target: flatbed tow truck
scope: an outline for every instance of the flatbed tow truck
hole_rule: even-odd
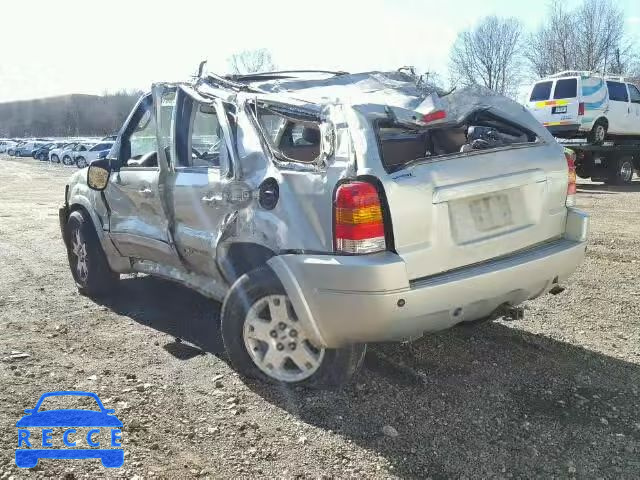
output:
[[[640,172],[640,139],[618,140],[612,143],[608,142],[601,145],[597,145],[569,140],[558,140],[561,144],[575,153],[576,174],[581,178],[588,178],[592,180],[615,185],[624,185],[632,183],[634,171]]]

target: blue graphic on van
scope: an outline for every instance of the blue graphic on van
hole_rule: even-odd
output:
[[[598,79],[596,84],[594,85],[585,85],[586,82],[587,84],[587,80],[584,81],[581,89],[582,95],[583,96],[588,96],[592,95],[596,93],[604,87],[604,83],[602,79]]]
[[[599,109],[604,105],[607,99],[606,95],[602,100],[594,102],[585,102],[584,105],[586,110],[590,110]]]
[[[25,409],[26,414],[16,424],[18,428],[18,446],[15,452],[15,462],[18,467],[25,468],[35,467],[41,458],[54,459],[76,459],[99,458],[105,467],[114,468],[121,467],[124,462],[124,451],[122,447],[122,422],[116,417],[114,409],[106,409],[99,398],[95,393],[79,391],[57,391],[43,394],[33,409]],[[56,409],[39,411],[44,400],[48,398],[63,396],[89,397],[94,399],[101,411],[86,409]],[[54,427],[64,429],[62,440],[66,448],[53,448]],[[103,448],[98,437],[101,433],[101,428],[109,430],[109,448]],[[90,427],[85,436],[79,435],[77,429]],[[73,448],[84,440],[88,448]],[[31,448],[36,445],[44,448]]]

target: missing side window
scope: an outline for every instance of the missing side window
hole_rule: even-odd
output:
[[[280,160],[307,163],[315,163],[321,155],[321,131],[318,121],[311,120],[310,115],[288,115],[273,108],[252,105],[252,109],[256,116],[259,125],[272,151]]]

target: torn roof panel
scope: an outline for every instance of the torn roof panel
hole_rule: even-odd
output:
[[[523,106],[510,99],[484,87],[476,86],[461,88],[439,99],[433,86],[417,84],[415,77],[399,71],[388,72],[371,71],[362,73],[346,74],[334,74],[318,72],[311,76],[273,75],[258,75],[250,77],[243,81],[241,77],[232,81],[234,85],[246,85],[246,95],[254,96],[258,99],[279,102],[283,104],[295,104],[304,109],[315,110],[313,106],[321,106],[329,104],[363,105],[371,112],[383,106],[396,107],[425,114],[437,109],[445,108],[448,119],[459,122],[474,111],[486,109],[498,110],[514,121],[537,132],[542,130],[541,125]]]
[[[417,107],[428,94],[418,88],[413,78],[403,72],[384,72],[374,71],[361,73],[336,75],[325,78],[316,78],[306,79],[286,77],[276,79],[272,78],[265,80],[258,79],[246,82],[250,88],[262,92],[318,104],[338,103],[353,104],[373,103],[408,108]]]

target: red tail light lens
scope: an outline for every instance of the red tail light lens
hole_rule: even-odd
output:
[[[584,115],[585,113],[585,104],[582,102],[580,102],[578,106],[578,115]]]
[[[565,155],[567,163],[568,171],[568,179],[567,194],[566,205],[571,206],[575,205],[575,195],[577,190],[576,183],[577,178],[576,174],[575,159],[575,154],[572,150],[565,149]]]
[[[334,202],[334,239],[336,251],[351,254],[364,254],[382,251],[386,250],[386,245],[381,202],[376,188],[370,183],[359,181],[341,184],[336,191]]]
[[[446,111],[442,110],[438,110],[424,115],[422,120],[424,123],[428,123],[433,121],[445,119],[447,115],[446,116]]]

